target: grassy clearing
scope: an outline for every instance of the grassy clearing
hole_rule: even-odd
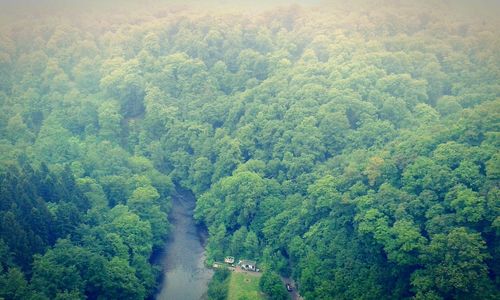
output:
[[[265,299],[265,298],[259,289],[259,284],[260,276],[257,276],[244,273],[239,273],[233,272],[230,279],[229,286],[228,300],[252,299]]]

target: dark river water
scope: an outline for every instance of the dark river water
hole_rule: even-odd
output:
[[[193,217],[193,212],[195,205],[195,201],[194,196],[190,193],[182,193],[172,198],[172,208],[169,216],[169,220],[173,227],[172,231],[161,259],[161,264],[163,268],[164,277],[160,291],[155,298],[158,300],[193,300],[206,299],[207,286],[213,274],[212,270],[205,268],[204,263],[205,258],[204,243],[206,235],[206,230],[195,225]]]

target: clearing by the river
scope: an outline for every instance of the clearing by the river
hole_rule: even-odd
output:
[[[266,299],[263,293],[260,292],[259,287],[259,282],[261,273],[251,272],[240,272],[232,271],[229,285],[228,300],[251,299]]]

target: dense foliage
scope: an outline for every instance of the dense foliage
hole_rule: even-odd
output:
[[[179,8],[127,14],[78,13],[65,18],[56,16],[22,19],[3,25],[0,35],[0,251],[0,296],[9,299],[141,299],[153,294],[156,272],[149,259],[162,245],[168,231],[167,214],[173,183],[191,190],[198,196],[195,218],[209,228],[208,257],[219,261],[226,255],[258,260],[265,268],[294,278],[305,299],[498,299],[500,295],[500,151],[500,39],[496,20],[463,14],[447,4],[428,6],[425,1],[404,4],[392,0],[364,5],[343,4],[314,8],[289,7],[274,9],[251,17],[240,13],[215,14]]]
[[[267,295],[269,300],[285,300],[289,299],[287,292],[283,283],[279,275],[273,272],[264,272],[259,282],[259,286],[262,291]]]
[[[230,276],[231,274],[229,269],[217,269],[214,274],[210,282],[208,287],[207,296],[209,300],[222,300],[227,299],[229,284]]]

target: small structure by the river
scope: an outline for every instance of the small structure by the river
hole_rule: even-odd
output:
[[[224,258],[224,262],[229,264],[233,264],[235,260],[235,258],[231,256],[228,256]]]
[[[241,269],[249,271],[255,271],[257,270],[256,265],[256,261],[248,260],[240,260],[238,264],[239,265]]]

